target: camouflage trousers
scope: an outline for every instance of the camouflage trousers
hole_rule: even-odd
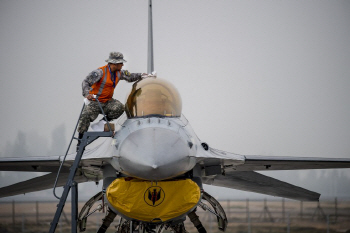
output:
[[[92,122],[97,118],[99,114],[103,114],[102,113],[98,104],[96,101],[90,101],[90,104],[84,107],[83,111],[79,120],[79,123],[77,131],[82,134],[87,131],[90,125],[90,122]],[[113,99],[101,104],[103,110],[109,120],[116,119],[120,117],[123,114],[124,110],[124,106],[120,101]]]

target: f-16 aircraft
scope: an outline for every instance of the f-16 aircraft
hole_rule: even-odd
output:
[[[319,201],[320,194],[261,174],[256,171],[340,168],[350,168],[350,159],[290,157],[280,157],[253,155],[242,155],[215,149],[198,138],[182,111],[182,102],[179,92],[168,80],[152,76],[134,84],[125,104],[126,111],[115,123],[115,131],[101,132],[90,132],[86,133],[77,153],[63,156],[0,158],[0,171],[16,171],[49,172],[49,174],[1,188],[0,197],[4,197],[48,189],[54,186],[65,186],[50,232],[54,232],[69,191],[76,195],[76,184],[91,181],[97,182],[103,179],[103,190],[98,191],[82,208],[79,215],[73,211],[72,233],[79,226],[80,231],[85,231],[88,217],[97,210],[106,209],[106,215],[98,232],[105,232],[118,214],[122,218],[115,232],[186,232],[183,222],[187,215],[200,233],[206,231],[196,213],[198,207],[210,212],[217,217],[218,227],[221,231],[225,231],[228,223],[225,213],[219,202],[203,189],[203,184],[218,186],[304,201]],[[149,53],[148,74],[153,71],[152,33],[149,34]],[[85,146],[98,138],[100,142],[98,146],[85,150]],[[96,202],[103,202],[95,210],[91,210]],[[151,0],[149,7],[151,17]],[[150,16],[150,32],[152,24]]]

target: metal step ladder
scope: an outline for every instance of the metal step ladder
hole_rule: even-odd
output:
[[[72,137],[65,156],[63,162],[62,160],[61,166],[58,172],[58,175],[70,148],[73,139],[80,140],[80,144],[73,164],[70,169],[70,172],[61,197],[59,198],[54,194],[59,200],[59,204],[57,205],[57,209],[53,220],[50,225],[49,233],[54,233],[57,227],[61,215],[67,199],[69,193],[71,190],[71,207],[72,211],[71,222],[71,233],[77,233],[78,207],[78,184],[74,180],[75,175],[80,163],[83,154],[85,150],[85,147],[100,137],[113,137],[114,133],[107,119],[100,103],[97,98],[96,100],[98,103],[105,120],[107,123],[109,130],[108,132],[84,132],[82,139],[75,138],[74,135],[76,131],[80,117],[83,111],[85,104],[84,104],[82,109]],[[55,183],[55,187],[58,179],[58,176]]]

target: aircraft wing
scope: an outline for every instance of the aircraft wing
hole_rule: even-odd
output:
[[[45,157],[16,157],[0,158],[0,171],[17,171],[38,172],[50,172],[57,171],[60,165],[60,156],[49,156]]]
[[[226,175],[217,175],[213,176],[203,177],[203,183],[205,184],[236,189],[240,190],[253,192],[275,196],[289,198],[297,200],[306,201],[319,201],[320,194],[304,189],[270,177],[261,174],[256,172],[250,171],[231,171],[224,174]]]
[[[5,187],[0,187],[0,198],[3,197],[43,190],[53,188],[57,173],[63,156],[49,156],[45,157],[16,157],[0,158],[0,171],[41,172],[51,172],[48,174],[41,176]],[[109,162],[111,153],[114,153],[114,146],[111,146],[111,139],[105,140],[99,145],[91,149],[85,150],[80,164],[81,166],[74,179],[78,183],[90,181],[99,181],[102,177],[102,173],[101,166]],[[76,153],[67,154],[67,159],[62,167],[57,186],[58,187],[65,185],[69,174],[69,169],[75,159]]]
[[[10,196],[32,192],[44,190],[53,188],[54,184],[60,164],[60,156],[51,156],[47,157],[30,157],[0,158],[0,171],[9,171],[32,172],[49,172],[51,173],[21,182],[15,183],[15,184],[0,188],[0,198]],[[82,167],[78,170],[74,179],[78,183],[92,181],[97,181],[102,178],[102,174],[100,167],[104,160],[97,158],[93,159],[89,158],[81,162]],[[69,173],[69,169],[73,161],[73,158],[67,158],[67,162],[62,166],[60,175],[57,183],[57,187],[64,186],[67,181]]]
[[[225,170],[244,171],[255,171],[278,170],[291,170],[314,169],[344,168],[350,168],[350,158],[330,158],[308,157],[293,157],[271,156],[249,155],[241,155],[233,153],[223,151],[211,148],[207,151],[199,151],[197,158],[197,161],[206,166],[212,166],[216,164],[223,166]]]
[[[0,198],[10,196],[32,192],[44,190],[52,188],[56,178],[57,173],[51,173],[31,179],[11,185],[4,187],[0,188]],[[57,188],[65,185],[67,181],[69,173],[61,173],[58,180],[57,184]],[[79,174],[75,176],[74,181],[78,183],[86,182],[89,181],[86,177],[81,174]]]
[[[341,168],[350,168],[350,159],[342,158],[328,158],[306,157],[285,157],[263,156],[251,156],[245,155],[245,162],[243,166],[238,166],[237,170],[241,171],[245,171],[272,170],[289,170],[312,169],[318,169]]]
[[[350,168],[350,159],[317,158],[295,157],[252,156],[244,155],[240,155],[209,148],[208,150],[199,151],[197,158],[197,162],[204,168],[205,172],[203,179],[204,184],[224,187],[282,197],[306,201],[319,201],[320,194],[316,193],[258,173],[253,171],[280,170],[318,169],[333,168]],[[222,169],[224,167],[224,174]]]
[[[0,171],[15,171],[38,172],[57,172],[60,166],[61,161],[63,158],[63,156],[39,156],[37,157],[6,157],[0,158]],[[111,145],[112,139],[108,138],[109,139],[102,140],[101,144],[91,149],[86,149],[82,157],[81,165],[87,169],[93,167],[97,168],[101,167],[104,163],[109,162],[110,158],[115,152],[115,146]],[[73,164],[76,154],[77,153],[68,154],[64,164],[62,167],[61,172],[69,172],[69,167]]]

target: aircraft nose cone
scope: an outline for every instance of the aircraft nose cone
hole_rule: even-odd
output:
[[[120,146],[120,153],[119,163],[123,173],[125,174],[143,179],[152,180],[161,180],[177,176],[183,173],[189,169],[190,164],[190,148],[187,141],[180,136],[177,132],[168,129],[151,127],[153,128],[146,128],[138,130],[132,133],[124,140]]]

